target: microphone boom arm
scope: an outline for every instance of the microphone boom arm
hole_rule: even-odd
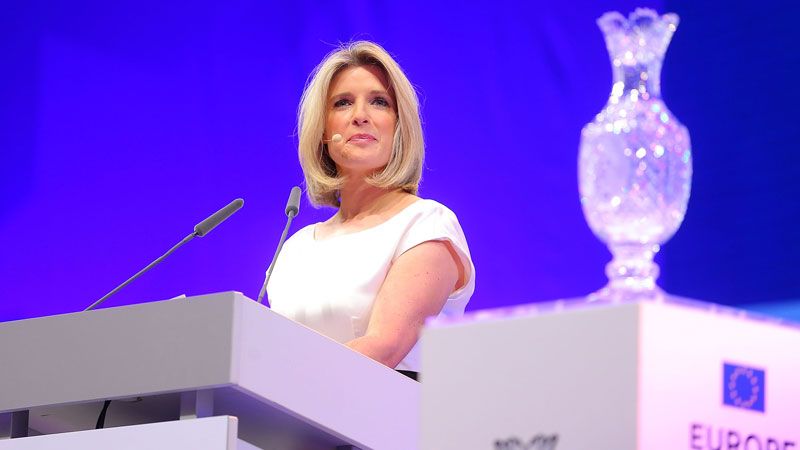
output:
[[[161,262],[179,248],[191,240],[196,237],[203,237],[241,208],[244,200],[240,198],[233,201],[195,226],[194,231],[160,257],[138,272],[123,283],[85,309],[84,311],[92,310],[101,304],[110,297],[152,268]]]
[[[94,309],[101,304],[107,299],[129,284],[143,274],[161,262],[179,248],[197,236],[196,232],[192,232],[177,244],[160,257],[138,272],[123,283],[118,286],[84,310],[87,311]]]

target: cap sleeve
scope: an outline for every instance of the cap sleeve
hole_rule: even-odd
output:
[[[475,272],[464,233],[455,214],[448,208],[432,200],[421,200],[424,204],[412,217],[402,235],[392,260],[393,261],[410,249],[422,243],[429,241],[446,241],[450,243],[457,254],[463,267],[467,272],[466,282],[459,289],[450,294],[450,298],[463,296],[470,297],[474,289]]]

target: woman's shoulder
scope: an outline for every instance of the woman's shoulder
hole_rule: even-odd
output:
[[[419,199],[395,216],[393,228],[399,230],[408,236],[415,237],[426,236],[432,239],[453,239],[464,240],[462,227],[455,213],[449,208],[436,200],[428,199]]]
[[[458,221],[457,220],[456,214],[447,206],[437,200],[420,198],[420,199],[413,203],[408,208],[407,206],[406,211],[416,213],[415,215],[420,215],[424,216],[429,215],[437,215],[445,219]]]
[[[297,231],[288,238],[285,245],[295,245],[300,244],[314,240],[314,231],[317,224],[316,222],[311,224],[307,225]]]

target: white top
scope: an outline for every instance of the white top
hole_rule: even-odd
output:
[[[341,343],[363,336],[367,329],[373,304],[392,263],[406,251],[426,241],[449,241],[460,257],[464,267],[469,269],[469,278],[463,286],[450,294],[439,316],[461,316],[474,290],[475,282],[475,271],[464,234],[454,213],[442,204],[432,200],[418,200],[381,224],[364,230],[318,240],[314,237],[316,224],[304,227],[287,240],[273,270],[268,286],[268,291],[271,308],[278,313],[285,316]],[[418,342],[396,368],[404,370],[420,371]]]

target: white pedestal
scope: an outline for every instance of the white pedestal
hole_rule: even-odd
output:
[[[800,450],[800,328],[747,316],[744,312],[698,303],[672,301],[663,303],[594,304],[563,302],[502,311],[477,313],[457,322],[432,322],[422,336],[422,409],[421,448],[427,450],[467,449],[652,450],[663,449]]]

